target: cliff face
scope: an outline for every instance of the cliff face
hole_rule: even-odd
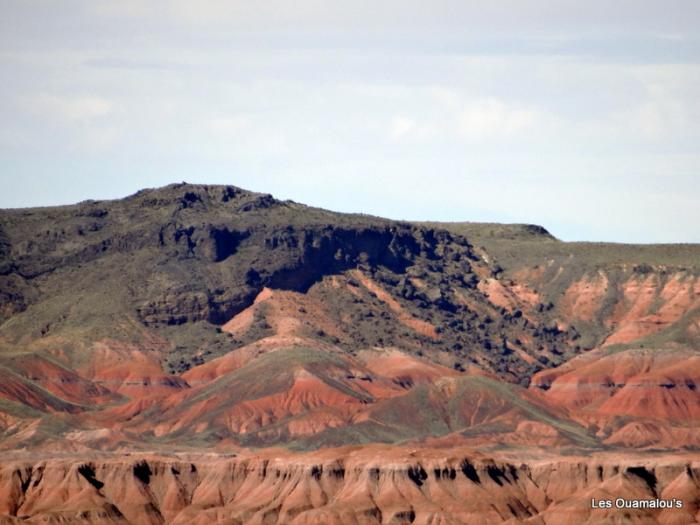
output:
[[[363,450],[333,450],[293,457],[262,453],[255,457],[210,457],[168,458],[149,456],[96,459],[79,461],[60,459],[29,462],[20,460],[4,462],[0,470],[0,509],[5,523],[28,522],[159,524],[163,523],[372,524],[403,523],[533,523],[570,524],[599,523],[601,519],[631,523],[692,523],[698,518],[700,464],[687,459],[674,462],[636,462],[619,458],[540,460],[531,464],[498,462],[466,450],[444,449],[437,455],[396,448],[367,447]],[[591,508],[591,501],[612,498],[672,501],[673,509],[615,509],[611,511]]]

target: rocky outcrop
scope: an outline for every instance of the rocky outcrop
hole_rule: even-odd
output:
[[[0,315],[13,321],[2,330],[8,342],[52,337],[81,338],[85,344],[114,335],[109,328],[114,320],[135,318],[143,327],[123,322],[121,340],[133,341],[143,337],[142,327],[157,331],[178,349],[178,355],[165,358],[180,372],[211,355],[197,351],[201,344],[191,344],[193,331],[199,330],[212,356],[222,354],[226,340],[216,330],[251,305],[264,288],[305,293],[324,279],[357,270],[381,289],[379,296],[393,298],[380,316],[382,326],[350,330],[345,346],[348,351],[364,345],[407,345],[415,351],[429,343],[429,358],[441,350],[452,354],[455,366],[464,367],[477,361],[511,381],[525,381],[542,366],[562,362],[570,350],[569,333],[548,331],[537,312],[526,318],[503,307],[479,282],[498,272],[477,255],[467,238],[442,229],[359,215],[342,215],[312,208],[227,186],[202,186],[184,184],[140,192],[123,200],[83,203],[68,207],[0,211],[0,295],[3,299]],[[363,296],[351,300],[329,298],[328,309],[352,313],[361,319],[374,314],[366,311]],[[408,341],[392,321],[401,309],[399,323],[424,327]],[[247,344],[261,334],[252,333],[239,342]]]
[[[493,460],[466,450],[416,451],[370,447],[360,450],[334,450],[298,456],[262,454],[255,457],[196,456],[182,457],[133,456],[117,458],[18,460],[4,461],[0,469],[0,520],[6,523],[60,522],[65,523],[231,523],[300,524],[475,523],[527,523],[531,524],[598,523],[602,519],[654,524],[689,523],[697,519],[700,496],[700,464],[684,459],[638,463],[622,458],[540,460],[529,464]],[[592,509],[591,499],[660,500],[674,502],[671,509]]]

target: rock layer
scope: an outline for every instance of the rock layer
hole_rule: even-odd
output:
[[[251,457],[184,456],[171,458],[154,456],[97,457],[79,462],[54,457],[34,462],[15,458],[0,466],[0,519],[5,523],[34,522],[155,524],[162,523],[335,524],[442,523],[467,524],[526,523],[530,524],[599,523],[603,517],[612,522],[625,519],[627,523],[691,523],[698,518],[700,462],[677,457],[674,462],[632,460],[628,458],[592,458],[542,459],[516,463],[494,460],[466,449],[416,450],[372,446],[361,449],[332,449],[305,455],[264,452]],[[679,500],[682,508],[609,511],[591,508],[591,501],[611,498]]]

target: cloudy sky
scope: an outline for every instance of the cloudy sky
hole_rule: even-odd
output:
[[[462,220],[539,223],[564,240],[607,240],[627,242],[700,242],[700,1],[615,0],[367,1],[282,0],[62,1],[0,0],[0,207],[36,206],[124,196],[142,188],[182,181],[231,184],[335,210],[364,212],[400,219]]]

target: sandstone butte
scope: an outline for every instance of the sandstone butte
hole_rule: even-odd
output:
[[[180,184],[142,191],[123,199],[40,209],[0,210],[0,523],[455,524],[684,524],[700,522],[700,246],[565,243],[538,226],[464,223],[409,223],[326,211],[231,187]],[[671,508],[597,508],[591,501],[672,501]]]

